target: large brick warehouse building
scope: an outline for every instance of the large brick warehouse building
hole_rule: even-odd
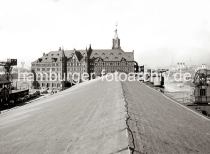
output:
[[[89,75],[95,73],[96,76],[100,76],[103,69],[104,73],[119,72],[123,72],[128,73],[137,71],[138,67],[136,62],[134,60],[134,52],[124,52],[121,48],[120,44],[120,40],[117,33],[117,28],[115,31],[115,35],[112,41],[112,49],[92,49],[91,46],[87,49],[83,50],[65,50],[61,48],[57,51],[50,51],[49,53],[45,54],[40,58],[39,58],[31,64],[31,68],[34,73],[37,77],[35,78],[36,86],[37,87],[59,88],[66,85],[63,83],[71,83],[71,79],[69,79],[65,76],[69,73],[88,73]],[[50,72],[55,73],[64,81],[58,80],[50,80],[49,77]],[[45,73],[49,75],[41,78],[37,74]]]

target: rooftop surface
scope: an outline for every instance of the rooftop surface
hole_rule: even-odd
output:
[[[0,151],[5,154],[18,153],[16,154],[31,153],[84,153],[101,153],[107,154],[114,153],[129,153],[128,144],[132,153],[142,153],[210,153],[210,120],[182,106],[156,91],[139,82],[102,81],[99,79],[94,80],[82,83],[60,93],[55,94],[47,98],[40,100],[34,102],[7,112],[0,114]]]

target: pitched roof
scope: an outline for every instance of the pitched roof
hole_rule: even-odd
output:
[[[93,49],[92,53],[91,54],[90,58],[101,58],[105,61],[121,61],[122,58],[126,59],[128,61],[134,61],[134,53],[132,52],[125,52],[121,49]]]
[[[34,63],[38,62],[42,62],[46,63],[57,62],[62,57],[63,53],[63,52],[58,50],[59,51],[50,51],[49,53],[45,54],[40,58],[39,58],[35,61],[32,63],[36,62]],[[74,53],[75,53],[79,61],[80,60],[84,57],[83,56],[87,55],[86,54],[86,50],[77,50],[73,49],[75,50],[64,50],[64,55],[68,58],[68,59],[72,57]]]
[[[121,61],[122,58],[126,59],[126,61],[134,61],[134,53],[132,52],[125,52],[121,49],[93,49],[91,53],[90,58],[100,58],[104,60],[105,61]],[[35,63],[40,62],[48,63],[60,61],[61,58],[63,54],[62,52],[58,50],[59,51],[50,51],[49,53],[45,54],[40,58],[35,61]],[[85,50],[79,50],[73,49],[75,50],[65,50],[64,53],[67,59],[71,59],[75,53],[75,56],[76,54],[78,60],[81,61],[86,55],[87,57],[87,51]]]
[[[83,56],[81,52],[77,51],[75,51],[75,55],[76,55],[79,61],[83,58]]]

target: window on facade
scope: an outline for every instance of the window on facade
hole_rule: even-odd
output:
[[[45,71],[45,68],[42,68],[42,71]]]
[[[200,89],[200,96],[206,96],[206,89]]]
[[[51,80],[55,80],[55,76],[53,76],[55,75],[51,76]]]

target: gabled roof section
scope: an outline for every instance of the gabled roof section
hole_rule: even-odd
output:
[[[92,49],[90,45],[91,51],[88,56],[88,51],[90,50],[75,50],[77,49],[71,50],[65,50],[61,52],[61,50],[55,51],[50,51],[49,53],[45,54],[40,58],[39,58],[35,61],[32,63],[49,63],[56,62],[60,61],[60,60],[63,54],[67,59],[71,59],[75,54],[77,58],[79,62],[80,61],[84,60],[84,58],[90,56],[90,59],[94,58],[100,58],[104,60],[102,61],[121,61],[122,57],[123,58],[127,61],[134,61],[134,52],[124,52],[121,48],[117,49]]]
[[[50,51],[49,53],[45,54],[41,57],[36,60],[37,61],[31,62],[34,63],[47,63],[58,62],[59,58],[60,59],[64,54],[67,59],[71,58],[75,53],[79,61],[83,59],[83,56],[84,58],[87,54],[86,50],[77,50],[73,49],[75,50],[66,50],[62,51],[62,52],[58,50],[59,51]]]
[[[76,55],[78,60],[80,61],[83,57],[84,56],[80,53],[82,52],[76,51],[75,50],[75,55]]]
[[[132,52],[125,52],[121,49],[93,49],[93,50],[90,57],[91,58],[95,57],[95,58],[99,57],[103,59],[105,61],[121,61],[122,57],[123,58],[127,61],[134,61],[134,53]]]

